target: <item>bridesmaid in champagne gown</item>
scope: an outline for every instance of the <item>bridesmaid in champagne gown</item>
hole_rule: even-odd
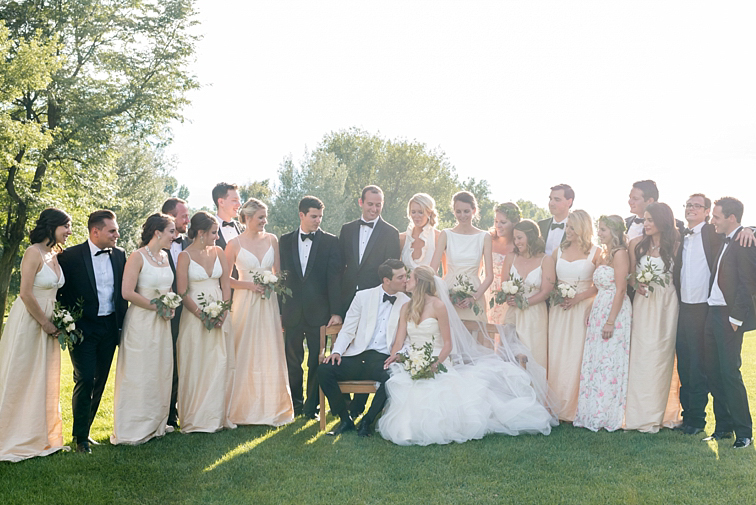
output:
[[[60,383],[60,348],[56,337],[57,329],[51,321],[57,290],[64,285],[65,279],[55,256],[71,233],[71,218],[66,213],[49,207],[41,213],[30,236],[31,245],[25,253],[21,263],[21,282],[20,295],[13,303],[0,340],[0,461],[18,462],[32,457],[48,455],[68,447],[63,446],[62,423],[59,401]]]
[[[496,304],[491,309],[490,304],[495,292],[501,290],[502,273],[506,255],[511,254],[514,249],[513,227],[521,221],[521,212],[516,203],[508,202],[497,205],[495,209],[495,216],[494,227],[492,231],[492,258],[494,278],[490,289],[486,291],[485,302],[488,312],[488,322],[494,324],[504,324],[508,306],[504,304]]]
[[[124,321],[117,359],[114,402],[114,431],[110,438],[112,444],[136,445],[173,431],[173,426],[167,426],[169,412],[173,371],[173,358],[170,319],[160,316],[151,300],[170,291],[174,278],[165,249],[169,249],[175,234],[175,227],[173,217],[157,213],[150,216],[142,227],[141,248],[130,255],[125,267],[122,288],[123,298],[130,302]]]
[[[554,395],[553,398],[559,410],[558,415],[560,420],[573,422],[577,408],[583,350],[586,334],[585,316],[591,308],[596,291],[592,280],[596,262],[598,258],[598,246],[592,245],[593,229],[590,217],[584,210],[575,210],[569,214],[565,230],[565,240],[554,251],[552,255],[556,263],[556,271],[557,283],[565,283],[576,288],[576,297],[566,300],[559,306],[552,306],[549,312],[549,385]]]
[[[191,219],[189,236],[194,242],[179,255],[177,270],[177,288],[180,293],[188,293],[183,299],[184,308],[180,323],[177,344],[177,357],[179,377],[178,407],[182,433],[219,431],[224,428],[236,428],[235,424],[229,420],[229,405],[232,394],[235,361],[233,340],[227,313],[223,312],[214,326],[208,331],[200,317],[200,294],[207,300],[221,301],[230,299],[229,267],[222,249],[214,245],[218,235],[218,225],[216,219],[206,211],[199,211]]]
[[[293,421],[294,413],[286,363],[283,336],[277,294],[273,292],[263,299],[264,288],[254,283],[253,275],[269,272],[279,273],[278,242],[275,235],[264,232],[267,221],[267,206],[258,200],[250,199],[239,209],[240,221],[247,227],[243,233],[230,241],[225,251],[228,264],[235,264],[240,280],[231,279],[231,286],[234,290],[231,318],[236,362],[233,391],[230,408],[230,421],[235,424],[280,426]]]
[[[442,255],[446,253],[446,267],[443,279],[450,290],[456,287],[460,278],[469,281],[475,290],[471,297],[465,298],[454,306],[461,320],[475,320],[487,323],[487,318],[484,294],[493,281],[493,273],[491,235],[487,232],[479,229],[472,224],[477,215],[478,208],[476,199],[470,192],[460,191],[453,196],[452,205],[457,223],[454,228],[445,230],[440,234],[435,253],[431,262],[431,268],[437,271],[441,263]],[[479,275],[482,262],[484,266],[485,278],[481,281]],[[476,315],[474,306],[478,308]]]
[[[431,196],[424,193],[418,193],[413,196],[408,203],[407,211],[409,222],[406,232],[400,234],[401,260],[411,271],[420,265],[429,265],[434,255],[440,231],[436,229],[437,213],[434,200]]]
[[[629,271],[629,257],[626,247],[624,218],[614,215],[599,217],[598,236],[603,246],[600,262],[593,275],[594,283],[598,290],[586,322],[588,327],[582,360],[577,411],[572,425],[595,431],[602,429],[613,431],[622,428],[625,410],[627,388],[632,308],[627,292],[626,278]]]
[[[546,302],[555,280],[555,269],[553,259],[544,253],[544,242],[540,235],[540,229],[534,221],[526,219],[514,226],[514,252],[506,257],[503,273],[508,276],[501,280],[520,279],[524,285],[524,293],[528,305],[522,309],[517,307],[513,296],[508,297],[507,323],[513,323],[520,339],[529,349],[537,363],[548,370],[548,311]]]
[[[671,209],[666,204],[653,202],[646,207],[643,235],[630,242],[631,278],[637,288],[633,303],[633,314],[625,429],[653,433],[658,432],[661,427],[673,428],[681,423],[679,395],[679,380],[675,371],[675,348],[678,310],[679,306],[675,288],[671,281],[673,262],[679,242],[679,236]],[[649,265],[653,265],[667,285],[663,286],[653,283],[651,292],[648,284],[635,282],[635,275]]]

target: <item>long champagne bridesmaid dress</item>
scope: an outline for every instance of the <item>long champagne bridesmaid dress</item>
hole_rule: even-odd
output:
[[[159,316],[157,312],[131,304],[125,316],[116,369],[114,409],[114,431],[110,438],[112,444],[137,445],[165,434],[169,414],[173,368],[173,359],[170,321]],[[152,265],[143,254],[143,265],[137,280],[136,291],[149,300],[170,291],[173,281],[173,273],[169,266],[159,267]]]
[[[279,426],[293,421],[294,414],[286,364],[284,344],[278,301],[275,293],[265,300],[260,293],[238,288],[234,293],[231,321],[236,359],[233,393],[230,409],[230,421],[235,424]],[[253,272],[270,272],[274,263],[274,249],[271,244],[261,261],[250,251],[241,246],[235,262],[241,281],[252,281]]]
[[[529,306],[525,309],[520,309],[516,306],[510,307],[507,312],[507,323],[514,323],[519,338],[530,350],[537,363],[546,369],[548,375],[548,335],[549,327],[548,310],[545,300]],[[536,292],[540,291],[542,282],[542,261],[540,265],[527,274],[523,282],[526,297],[532,296]],[[516,257],[510,269],[510,275],[516,279],[522,279],[516,267],[517,259]]]

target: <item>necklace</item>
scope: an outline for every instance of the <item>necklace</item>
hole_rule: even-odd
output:
[[[653,251],[659,248],[659,245],[653,245],[653,242],[650,246],[650,250]]]
[[[165,260],[162,259],[162,253],[161,256],[161,260],[157,260],[153,254],[150,250],[148,246],[144,246],[149,256],[158,266],[162,266],[164,264]]]

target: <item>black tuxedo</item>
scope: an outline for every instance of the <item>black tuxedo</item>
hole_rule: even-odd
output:
[[[375,223],[374,228],[365,249],[361,263],[359,257],[360,219],[344,224],[340,230],[339,241],[344,269],[342,277],[340,315],[344,317],[357,291],[378,286],[382,283],[377,271],[379,266],[388,259],[400,259],[399,233],[397,229],[379,217]]]
[[[65,307],[72,310],[79,299],[83,299],[83,315],[76,325],[82,332],[84,339],[69,351],[74,369],[73,414],[73,434],[79,442],[87,440],[91,424],[96,414],[106,383],[128,304],[122,297],[121,286],[126,257],[123,249],[114,248],[109,256],[114,278],[113,296],[114,312],[107,316],[98,316],[99,303],[96,280],[88,241],[69,248],[58,255],[58,260],[66,279],[65,285],[58,291],[58,298]]]
[[[318,391],[317,372],[320,343],[320,326],[327,324],[331,316],[339,313],[340,299],[340,276],[342,264],[338,239],[333,235],[318,229],[312,242],[304,276],[299,254],[300,235],[298,229],[280,237],[279,245],[281,270],[287,272],[286,284],[291,290],[292,296],[280,300],[280,307],[284,332],[288,373],[295,413],[315,414],[318,401]],[[307,341],[308,353],[307,403],[304,404],[302,363],[304,359],[303,341]]]
[[[555,218],[552,217],[538,221],[538,225],[541,233],[542,239],[546,242],[549,234],[551,230],[551,226]],[[564,233],[561,242],[564,242],[566,238],[566,233]]]
[[[184,304],[180,304],[175,310],[175,314],[171,322],[171,328],[173,351],[173,372],[171,398],[168,422],[171,425],[176,424],[178,418],[177,405],[178,381],[178,375],[176,346],[179,328],[180,319]],[[172,285],[172,291],[177,294],[177,288],[176,267],[169,249],[166,249],[170,266],[172,270],[174,277]],[[186,249],[192,242],[188,237],[182,235],[181,246],[182,251]]]
[[[705,355],[704,346],[704,328],[709,306],[705,301],[701,303],[684,303],[681,298],[682,290],[682,271],[684,263],[684,248],[685,238],[683,235],[673,266],[673,281],[680,303],[676,340],[677,367],[680,379],[680,399],[683,410],[683,420],[686,425],[703,429],[705,425],[705,413],[709,391],[703,367]],[[716,265],[717,253],[721,247],[724,236],[716,233],[714,225],[706,223],[701,228],[701,239],[708,270],[705,275],[709,276]]]
[[[713,269],[710,282],[710,289],[716,279],[727,306],[710,306],[707,314],[705,330],[705,367],[709,388],[714,399],[714,410],[716,421],[716,431],[735,431],[737,438],[752,438],[752,423],[746,390],[740,370],[741,364],[741,351],[744,332],[756,329],[756,315],[752,297],[756,294],[756,247],[743,248],[737,241],[740,231],[738,231],[725,249],[723,243],[717,255],[718,263]],[[741,321],[743,323],[733,331],[730,318]]]
[[[227,243],[222,233],[222,222],[218,222],[219,229],[218,230],[218,238],[214,244],[218,246],[222,249],[225,250]],[[239,235],[244,231],[244,227],[235,219],[231,221],[231,222]],[[231,265],[231,277],[235,279],[239,278],[238,272],[235,265]],[[233,295],[233,289],[232,291],[232,297]]]

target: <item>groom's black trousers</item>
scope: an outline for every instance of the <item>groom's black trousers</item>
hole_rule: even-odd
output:
[[[708,401],[708,388],[704,371],[704,337],[706,318],[708,311],[708,303],[689,304],[680,302],[676,342],[676,349],[680,382],[680,400],[683,410],[683,418],[686,425],[698,428],[705,428],[705,411]]]
[[[338,385],[338,381],[357,380],[373,380],[380,383],[369,410],[363,418],[363,423],[371,424],[381,412],[386,400],[385,382],[389,379],[388,371],[384,369],[384,363],[389,356],[373,350],[368,350],[358,355],[342,357],[340,365],[328,364],[321,364],[318,370],[318,374],[320,385],[331,406],[331,411],[336,414],[344,421],[349,414],[345,399]]]
[[[285,350],[289,382],[295,415],[304,414],[312,417],[317,412],[319,399],[317,373],[319,367],[318,360],[320,348],[320,327],[314,328],[299,326],[295,328],[284,328]],[[306,396],[305,401],[302,364],[304,360],[304,342],[306,342],[308,353],[308,359],[307,364],[308,368]]]

